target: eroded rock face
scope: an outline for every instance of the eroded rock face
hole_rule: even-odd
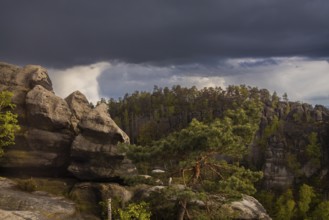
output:
[[[108,108],[106,104],[102,103],[99,105],[83,117],[82,118],[78,125],[84,135],[88,136],[93,137],[109,140],[115,144],[119,142],[129,143],[129,138],[115,123],[111,118],[108,112]]]
[[[274,136],[269,139],[269,145],[266,151],[265,160],[264,172],[264,176],[266,181],[266,184],[268,188],[274,187],[283,188],[289,187],[292,184],[294,177],[293,173],[289,171],[287,167],[285,162],[286,160],[286,148],[287,148],[286,144],[277,137],[275,136]]]
[[[79,133],[78,124],[80,120],[81,120],[83,116],[88,114],[91,110],[91,108],[87,99],[81,92],[77,91],[75,91],[65,99],[65,100],[72,112],[71,122],[74,129],[76,133]]]
[[[260,134],[264,136],[265,129],[273,125],[274,118],[276,117],[278,126],[277,129],[272,129],[271,133],[267,132],[267,136],[265,141],[266,145],[266,149],[264,154],[259,154],[263,162],[262,166],[264,174],[264,183],[266,188],[271,189],[282,189],[289,188],[301,176],[311,177],[319,172],[321,168],[305,157],[305,150],[309,142],[309,135],[313,132],[317,134],[319,143],[326,147],[325,140],[328,134],[326,123],[329,119],[329,110],[323,106],[317,105],[314,107],[308,104],[303,104],[296,102],[279,102],[277,106],[275,107],[268,105],[264,107],[263,116],[260,125]],[[258,156],[256,155],[257,149],[254,149],[252,157]]]
[[[33,175],[44,175],[45,173],[49,175],[67,174],[67,169],[74,175],[81,179],[107,179],[116,178],[131,172],[134,168],[130,161],[123,155],[118,152],[117,147],[117,142],[129,142],[129,138],[115,123],[110,117],[106,104],[100,105],[93,109],[90,106],[88,101],[84,95],[78,91],[72,93],[65,100],[55,95],[52,87],[52,83],[45,69],[39,66],[29,65],[22,68],[4,63],[0,63],[0,91],[4,90],[8,90],[14,93],[13,102],[17,106],[15,110],[19,117],[19,122],[22,130],[16,135],[15,145],[5,149],[4,157],[0,158],[0,170],[12,174],[17,173],[29,175],[29,172],[33,170]]]
[[[37,84],[32,90],[27,93],[26,100],[27,120],[30,126],[35,127],[40,129],[53,131],[61,129],[69,129],[71,123],[70,121],[72,113],[67,104],[64,100],[57,96],[52,92]]]
[[[105,104],[101,104],[83,116],[78,125],[81,131],[79,135],[75,137],[71,150],[72,163],[70,165],[68,169],[71,173],[80,179],[89,180],[113,178],[121,176],[133,174],[136,170],[129,160],[127,160],[123,154],[118,151],[117,146],[117,142],[129,142],[128,136],[116,125],[107,112],[107,107]]]
[[[46,70],[40,66],[33,65],[29,65],[22,68],[12,65],[5,63],[0,63],[0,91],[4,90],[8,90],[14,92],[14,95],[12,100],[16,107],[15,112],[18,113],[19,117],[21,123],[25,123],[25,115],[26,113],[25,108],[25,100],[27,92],[37,85],[41,85],[48,90],[52,92],[52,83],[48,75]]]

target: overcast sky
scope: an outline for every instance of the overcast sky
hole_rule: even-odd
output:
[[[291,100],[329,105],[329,0],[141,0],[135,1],[129,0],[58,0],[54,1],[36,0],[1,0],[0,9],[0,61],[6,62],[23,66],[27,64],[37,64],[48,68],[57,94],[64,97],[76,90],[84,92],[91,101],[95,102],[101,98],[119,97],[137,90],[151,91],[155,85],[164,87],[178,84],[186,86],[195,85],[200,88],[207,86],[220,86],[225,87],[231,84],[245,84],[276,91],[280,94],[287,92]]]

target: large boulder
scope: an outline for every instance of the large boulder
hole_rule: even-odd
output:
[[[244,194],[241,200],[235,201],[229,204],[229,208],[230,206],[236,214],[236,218],[242,220],[256,219],[263,220],[271,220],[271,219],[262,205],[253,197]]]
[[[47,89],[47,90],[52,91],[52,83],[48,75],[46,70],[40,66],[33,65],[29,65],[22,68],[10,64],[4,63],[0,63],[0,91],[7,90],[12,91],[14,94],[12,101],[16,106],[15,112],[18,113],[19,117],[21,123],[25,123],[25,113],[26,115],[25,106],[25,100],[27,92],[32,89],[37,85],[40,85]]]
[[[64,100],[57,96],[52,92],[37,84],[32,90],[28,92],[26,99],[27,113],[27,119],[30,126],[46,130],[50,130],[50,131],[68,128],[70,127],[71,112],[67,104]]]
[[[107,107],[105,104],[101,104],[93,109],[87,114],[84,115],[78,125],[81,131],[79,135],[75,137],[71,150],[72,163],[70,165],[68,169],[72,174],[80,179],[86,180],[109,179],[118,178],[135,173],[137,169],[132,165],[131,161],[126,158],[125,155],[119,152],[117,146],[118,142],[129,142],[129,138],[115,123],[109,116]]]
[[[79,91],[75,91],[66,98],[65,99],[65,100],[67,103],[72,112],[71,122],[74,130],[75,130],[76,133],[79,133],[78,124],[82,117],[88,114],[91,110],[92,109],[87,99],[84,94],[83,94]]]
[[[108,112],[108,106],[104,103],[103,102],[83,117],[78,125],[84,135],[103,139],[104,140],[113,142],[115,144],[119,142],[129,143],[129,138],[126,133],[121,130],[111,118]]]

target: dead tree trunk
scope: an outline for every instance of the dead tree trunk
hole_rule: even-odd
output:
[[[179,200],[178,206],[179,204],[179,208],[177,216],[177,220],[184,220],[184,218],[186,211],[187,201],[185,200],[181,200],[180,202]]]

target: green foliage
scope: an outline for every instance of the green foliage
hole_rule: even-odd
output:
[[[11,92],[6,91],[2,91],[1,93],[0,91],[0,158],[3,154],[3,147],[9,146],[14,144],[15,134],[19,129],[17,117],[17,115],[12,113],[10,110],[11,110],[16,106],[10,102],[13,95]]]
[[[306,218],[307,212],[309,211],[311,202],[314,197],[316,196],[314,192],[313,188],[306,184],[304,184],[300,187],[299,194],[299,199],[297,203],[298,204],[298,208],[300,215],[302,218]]]
[[[315,209],[312,213],[311,217],[308,219],[315,220],[328,220],[329,218],[329,201],[324,201],[320,203]]]
[[[317,133],[313,132],[308,136],[308,139],[309,143],[306,147],[305,152],[307,159],[311,161],[314,166],[319,167],[320,167],[321,163],[321,154],[322,156],[321,149],[321,144],[318,143]]]
[[[124,203],[123,203],[121,198],[117,197],[112,197],[111,201],[112,219],[119,219],[118,212],[119,209],[122,210],[121,208],[124,206]],[[98,207],[100,211],[100,216],[101,214],[102,219],[105,219],[104,220],[108,218],[108,206],[109,204],[107,199],[98,202]]]
[[[288,169],[293,172],[296,176],[300,175],[300,171],[301,165],[298,160],[296,154],[293,154],[289,152],[288,151],[285,155],[285,162]]]
[[[241,195],[241,193],[249,195],[255,194],[257,190],[252,183],[256,182],[263,177],[263,173],[259,171],[260,172],[256,172],[243,168],[245,167],[233,166],[235,170],[232,175],[227,178],[220,181],[219,180],[218,186],[220,190],[218,191],[224,192],[230,195]]]
[[[288,189],[285,193],[280,196],[276,202],[276,212],[275,219],[280,220],[288,220],[292,219],[296,211],[296,202],[294,201],[293,194],[291,189]]]
[[[277,94],[275,90],[272,95],[272,107],[274,108],[278,107],[278,102],[279,104],[280,99]]]
[[[139,220],[149,220],[151,216],[151,212],[149,210],[149,204],[145,202],[140,202],[142,203],[132,203],[128,205],[129,206],[123,209],[119,208],[116,212],[118,219],[123,220],[130,220],[134,219]]]
[[[303,117],[302,113],[296,112],[293,114],[293,118],[295,122],[302,122],[302,117]]]
[[[39,191],[44,191],[52,194],[55,195],[68,197],[71,189],[77,180],[73,179],[66,179],[42,178],[32,177],[34,178],[26,179],[17,179],[17,182],[20,183],[20,181],[24,182],[24,185],[33,185],[32,188],[34,188],[38,190]],[[27,187],[22,187],[25,188]]]
[[[263,135],[262,134],[261,144],[266,145],[267,143],[268,138],[277,133],[282,126],[283,122],[279,120],[277,116],[274,116],[270,123],[265,127]]]
[[[282,96],[284,102],[288,103],[289,100],[288,97],[287,93],[285,92]]]
[[[275,214],[275,197],[276,197],[275,193],[267,190],[261,190],[256,193],[255,197],[264,207],[269,215],[270,216],[274,216]]]
[[[108,214],[107,211],[108,213],[108,205],[107,201],[101,201],[97,204],[99,205],[102,219],[106,219],[106,218]]]
[[[299,188],[299,191],[295,190],[289,189],[282,193],[283,194],[275,195],[274,193],[263,191],[257,193],[257,197],[264,206],[270,215],[276,219],[280,220],[282,219],[286,220],[293,219],[327,219],[329,213],[328,210],[328,202],[319,202],[323,199],[318,195],[316,194],[314,188],[306,184],[302,184]]]
[[[207,196],[204,192],[200,192],[196,191],[189,187],[181,187],[169,186],[169,187],[152,191],[148,200],[151,206],[152,214],[155,218],[168,219],[177,219],[177,214],[182,210],[183,206],[191,208],[192,204],[191,203],[187,204],[190,201],[207,201]],[[198,217],[199,215],[201,213],[198,213]]]
[[[124,177],[124,184],[130,186],[134,186],[139,184],[156,185],[156,183],[154,179],[155,178],[146,178],[142,176],[131,176],[127,177]]]
[[[17,184],[18,188],[19,188],[24,191],[31,192],[36,191],[37,189],[37,183],[32,177],[28,179],[25,179],[17,180]]]

